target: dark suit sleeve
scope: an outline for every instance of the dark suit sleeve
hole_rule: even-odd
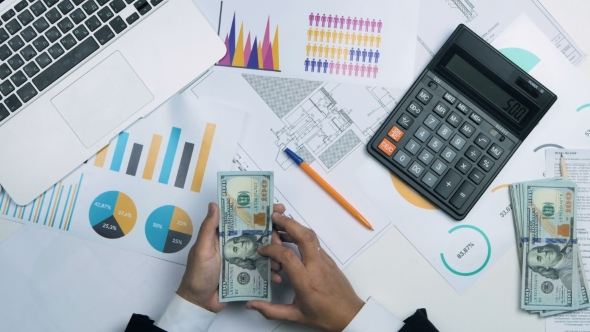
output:
[[[154,325],[154,321],[147,316],[138,314],[133,314],[124,332],[166,332],[166,331]]]
[[[405,325],[403,327],[399,332],[438,332],[434,325],[428,320],[426,310],[427,309],[422,309],[424,308],[416,310],[415,314],[404,320]]]

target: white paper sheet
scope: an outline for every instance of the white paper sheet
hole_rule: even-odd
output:
[[[526,14],[540,29],[543,33],[563,55],[573,64],[577,66],[583,63],[586,59],[586,54],[541,4],[538,0],[499,0],[495,1],[479,0],[421,0],[416,56],[415,71],[419,75],[432,58],[459,24],[464,24],[490,43],[521,14]]]
[[[560,158],[563,153],[568,173],[568,179],[576,183],[578,187],[577,196],[577,224],[578,242],[587,279],[590,274],[590,193],[590,150],[559,149],[546,149],[546,177],[561,176]],[[582,311],[567,313],[552,317],[549,317],[546,321],[546,332],[557,332],[586,331],[590,330],[590,310],[587,309]]]
[[[217,171],[231,168],[231,160],[237,149],[236,145],[245,114],[227,106],[200,101],[193,96],[175,96],[147,118],[139,121],[113,140],[108,147],[27,206],[16,206],[5,192],[0,193],[0,215],[5,218],[67,232],[73,235],[179,263],[185,264],[188,250],[194,241],[209,202],[217,200]]]
[[[327,250],[341,268],[347,265],[392,225],[375,207],[372,203],[350,180],[351,173],[365,160],[364,145],[393,107],[400,92],[396,90],[352,85],[272,78],[215,71],[196,84],[192,92],[202,99],[221,101],[249,111],[248,119],[244,126],[247,130],[239,141],[241,150],[235,158],[236,168],[244,170],[271,170],[275,172],[275,194],[287,207],[287,213],[292,213],[297,220],[315,230]],[[287,146],[298,153],[328,182],[371,222],[375,231],[369,231],[350,215],[287,157],[283,151]]]
[[[46,229],[25,225],[0,245],[0,299],[0,319],[3,331],[123,331],[133,313],[141,313],[158,320],[179,284],[185,268],[181,265],[127,251],[110,246],[70,236],[65,233],[52,232]],[[217,315],[209,331],[230,331],[239,326],[240,331],[272,331],[280,322],[267,320],[255,311],[247,310],[244,303],[232,303]],[[282,286],[273,285],[273,303],[287,303],[294,296],[287,282]]]
[[[360,2],[349,1],[345,2],[323,0],[286,1],[257,0],[253,1],[224,0],[226,1],[210,1],[202,6],[211,23],[214,17],[219,20],[212,24],[217,30],[221,39],[225,41],[228,52],[215,66],[215,70],[227,70],[259,75],[339,82],[352,84],[403,87],[411,84],[417,29],[419,2],[396,0],[371,0]],[[213,9],[216,2],[217,10]]]
[[[491,43],[503,53],[509,48],[521,50],[526,63],[516,59],[519,64],[533,69],[528,72],[558,96],[558,100],[519,148],[470,213],[462,222],[456,222],[431,206],[399,181],[391,178],[390,174],[373,160],[367,161],[354,175],[355,182],[376,204],[385,214],[396,217],[391,219],[398,228],[437,270],[459,293],[463,293],[508,250],[514,246],[514,232],[507,185],[516,182],[536,179],[543,176],[545,163],[543,149],[556,146],[567,147],[587,145],[590,126],[590,111],[581,108],[590,102],[587,92],[590,88],[590,84],[560,53],[537,27],[526,16],[522,16]]]

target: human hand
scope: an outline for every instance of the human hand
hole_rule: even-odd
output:
[[[295,221],[278,213],[273,213],[273,221],[283,241],[295,243],[299,248],[302,258],[301,260],[293,250],[277,244],[272,244],[258,249],[258,253],[269,257],[282,265],[291,280],[295,293],[293,303],[288,305],[274,304],[262,301],[250,301],[246,304],[247,308],[257,310],[267,319],[282,320],[325,331],[342,331],[352,320],[365,304],[357,295],[348,280],[329,256],[321,249],[318,238],[313,231],[302,226]]]
[[[186,270],[176,294],[186,300],[209,311],[217,313],[223,309],[228,303],[220,303],[218,291],[221,266],[221,259],[218,230],[219,222],[219,209],[216,203],[209,203],[208,209],[208,213],[202,224],[196,241],[189,253],[188,257]],[[271,280],[278,283],[282,281],[278,273],[281,269],[281,265],[275,261],[271,261],[271,267],[272,271]],[[275,230],[273,233],[272,244],[281,245],[283,244]],[[284,205],[274,205],[274,212],[282,214],[285,210]]]

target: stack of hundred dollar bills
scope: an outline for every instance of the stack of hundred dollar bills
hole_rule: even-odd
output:
[[[515,225],[522,276],[521,291],[521,308],[532,313],[538,313],[543,317],[590,307],[587,289],[587,281],[580,256],[576,233],[576,184],[562,178],[554,178],[513,184],[509,187]]]
[[[219,287],[219,302],[259,300],[271,301],[271,295],[270,280],[271,276],[270,259],[257,254],[257,248],[271,243],[272,229],[272,224],[274,176],[272,172],[218,172],[218,199],[220,211],[219,238],[222,260]]]

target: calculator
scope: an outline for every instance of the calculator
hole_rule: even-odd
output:
[[[377,131],[367,146],[368,152],[393,173],[447,214],[458,221],[464,219],[494,179],[528,135],[558,98],[554,94],[492,47],[464,25],[459,25],[448,40]]]

